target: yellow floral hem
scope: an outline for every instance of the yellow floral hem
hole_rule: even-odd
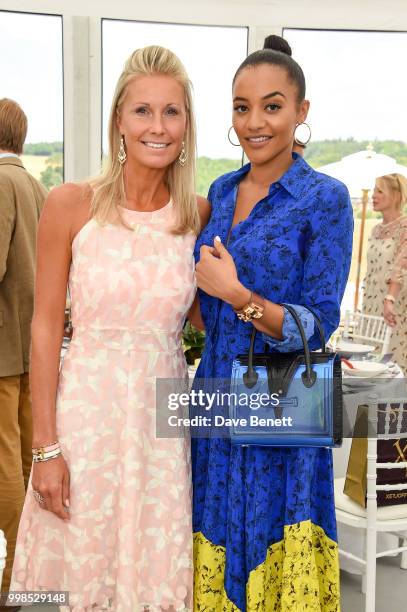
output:
[[[308,520],[284,527],[284,540],[273,544],[268,548],[265,561],[250,572],[246,588],[247,612],[340,612],[339,567],[337,543],[328,537],[322,528]],[[195,570],[194,593],[194,611],[199,612],[240,612],[239,608],[228,598],[224,586],[224,575],[226,551],[224,547],[212,544],[202,533],[194,533],[194,562]]]

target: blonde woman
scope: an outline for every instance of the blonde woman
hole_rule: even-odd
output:
[[[86,185],[67,184],[54,190],[47,199],[39,228],[35,309],[32,330],[32,357],[31,380],[34,424],[32,477],[20,525],[11,590],[69,590],[69,611],[110,610],[121,612],[192,609],[192,567],[190,463],[188,442],[183,439],[157,439],[155,423],[155,377],[185,377],[186,366],[181,345],[181,328],[195,295],[193,248],[200,223],[195,186],[195,128],[189,79],[180,61],[171,51],[155,46],[135,51],[127,61],[114,93],[109,126],[109,160],[104,174]],[[64,322],[65,295],[68,282],[72,304],[73,338],[59,374],[58,369]],[[205,200],[198,202],[204,212]]]
[[[403,213],[403,209],[407,201],[407,180],[403,175],[395,173],[377,178],[373,194],[373,209],[381,213],[384,220],[373,228],[368,245],[366,277],[364,283],[363,311],[367,314],[384,316],[387,324],[394,328],[389,349],[394,354],[394,359],[407,375],[407,217]]]

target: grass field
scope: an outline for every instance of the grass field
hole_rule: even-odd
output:
[[[40,180],[41,171],[42,173],[46,168],[46,161],[48,158],[48,156],[23,155],[22,155],[21,159],[27,171],[31,173],[36,179]]]

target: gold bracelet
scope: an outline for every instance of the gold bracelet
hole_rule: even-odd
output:
[[[264,312],[265,306],[265,300],[260,296],[252,291],[251,292],[249,302],[239,309],[233,309],[239,319],[245,322],[253,321],[251,319],[258,319],[262,317]]]
[[[395,297],[390,294],[387,294],[384,299],[384,301],[389,301],[393,303],[395,303],[396,299]]]

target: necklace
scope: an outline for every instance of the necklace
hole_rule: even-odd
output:
[[[393,220],[389,222],[385,223],[382,222],[382,227],[386,227],[394,223],[399,220],[404,216],[402,215],[400,215],[400,216]]]

